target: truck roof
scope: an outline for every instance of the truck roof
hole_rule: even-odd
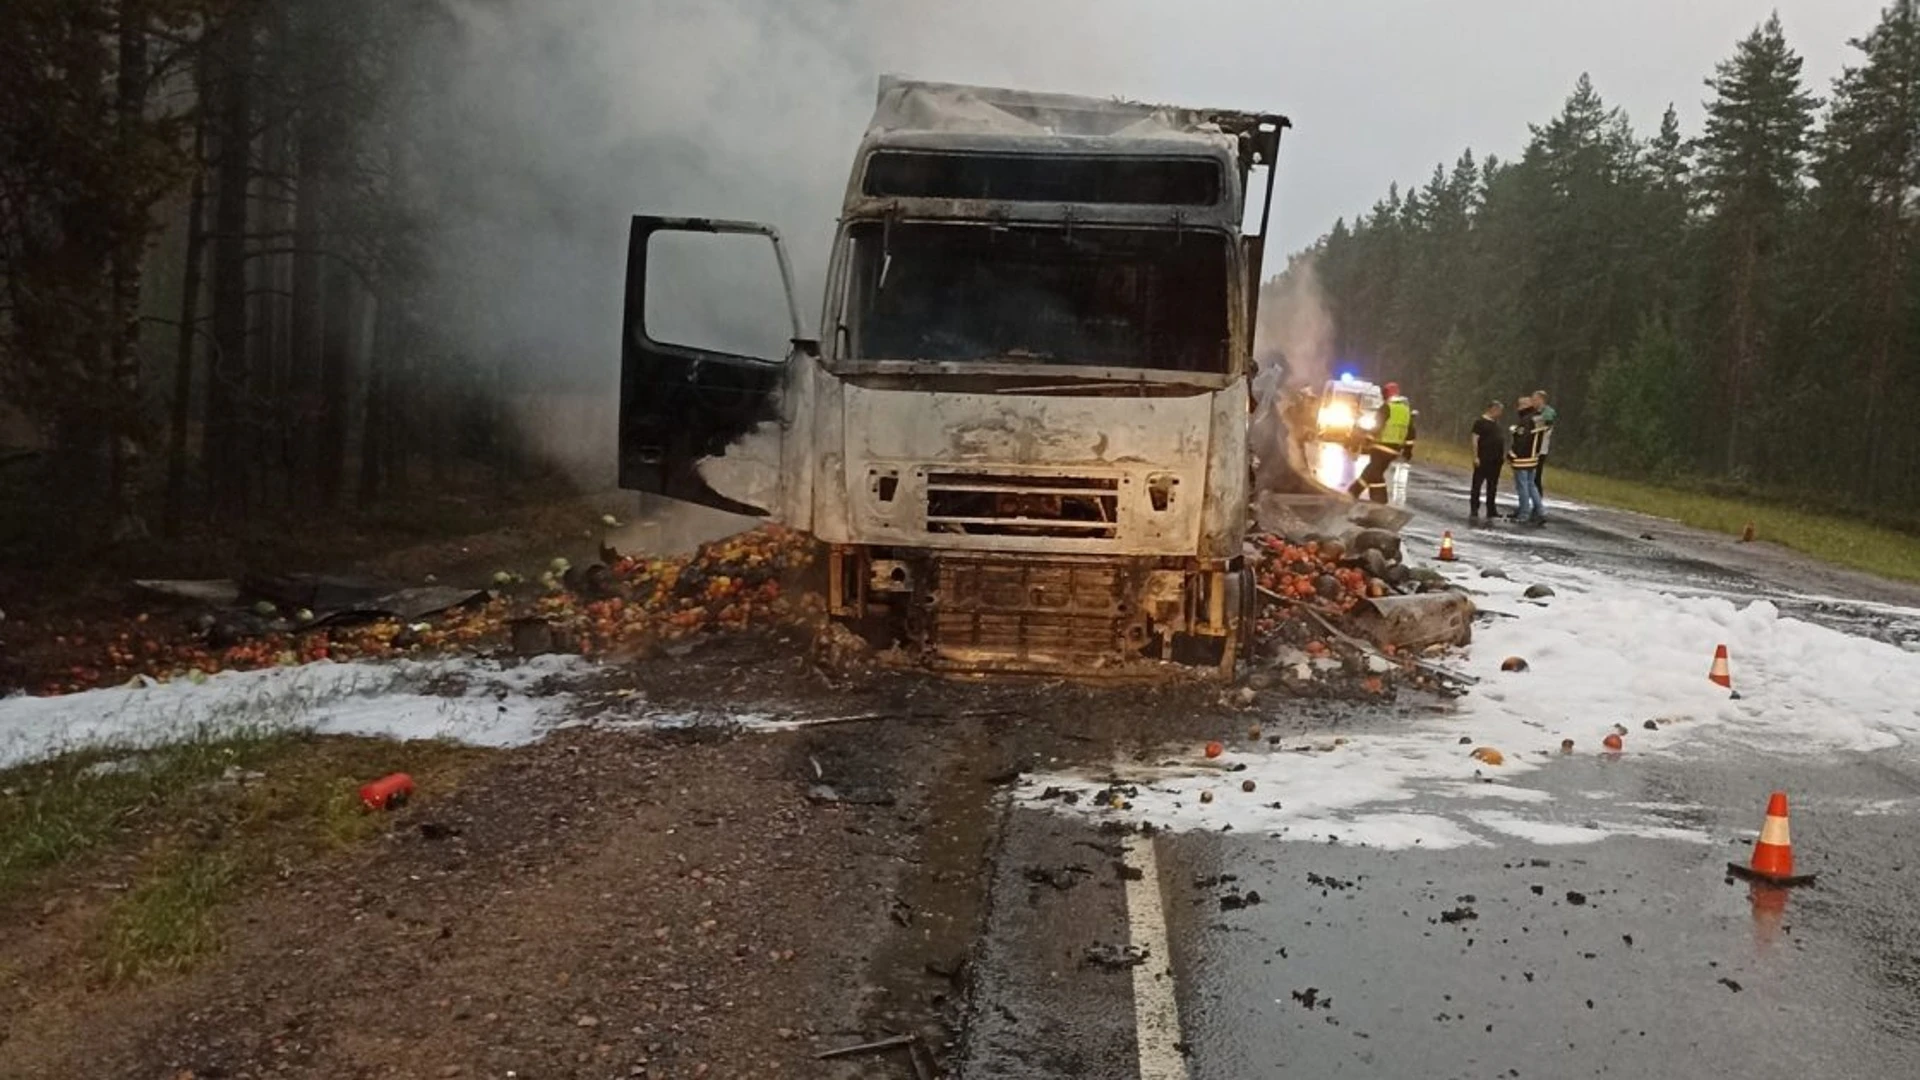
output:
[[[1224,149],[1239,156],[1243,167],[1255,160],[1270,161],[1281,130],[1291,123],[1279,114],[1179,106],[919,80],[884,74],[879,80],[875,111],[867,132],[867,143],[915,144],[925,142],[924,136],[960,137],[969,144],[993,143],[1009,146],[1043,140],[1058,148],[1070,143],[1086,149],[1148,149],[1215,153]]]

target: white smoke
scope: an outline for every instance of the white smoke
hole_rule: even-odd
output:
[[[1269,366],[1280,366],[1284,385],[1302,387],[1319,385],[1332,374],[1336,335],[1334,317],[1318,277],[1317,255],[1310,251],[1292,256],[1286,271],[1263,284],[1258,322],[1255,331],[1255,356],[1264,377]]]
[[[1249,430],[1249,442],[1258,463],[1257,484],[1262,490],[1294,490],[1307,469],[1299,448],[1290,437],[1282,416],[1286,391],[1318,387],[1332,372],[1335,346],[1335,322],[1317,274],[1316,255],[1306,252],[1291,257],[1286,271],[1262,284],[1254,343],[1255,373],[1252,392],[1258,405]]]
[[[635,213],[751,219],[776,225],[792,252],[797,296],[805,323],[817,319],[833,225],[881,73],[1092,94],[1151,94],[1152,43],[1086,3],[1058,6],[1003,0],[954,5],[877,0],[440,0],[450,17],[448,34],[418,49],[420,92],[410,117],[444,231],[428,315],[460,347],[460,359],[496,392],[529,441],[584,484],[609,483],[615,455],[615,421],[627,221]],[[737,293],[730,310],[750,314]]]

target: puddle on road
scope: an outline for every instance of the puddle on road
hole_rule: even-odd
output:
[[[1390,850],[1417,848],[1439,850],[1522,841],[1535,844],[1586,844],[1621,835],[1704,844],[1709,835],[1674,808],[1577,801],[1530,782],[1555,767],[1551,759],[1519,778],[1496,777],[1491,767],[1478,768],[1458,740],[1430,733],[1356,735],[1272,746],[1240,746],[1210,761],[1191,748],[1177,747],[1143,760],[1024,777],[1016,793],[1018,804],[1156,830],[1248,834],[1307,843],[1340,843]]]

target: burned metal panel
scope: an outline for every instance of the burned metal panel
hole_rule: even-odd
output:
[[[766,236],[772,243],[785,291],[795,341],[801,334],[790,269],[776,230],[760,224],[718,220],[635,216],[630,231],[623,326],[618,455],[620,486],[743,514],[774,515],[781,510],[780,481],[783,474],[783,394],[788,368],[785,357],[751,357],[656,340],[648,334],[646,312],[649,241],[659,232],[747,233]]]
[[[1196,553],[1204,557],[1223,559],[1239,557],[1245,537],[1251,482],[1245,385],[1243,381],[1211,398],[1211,444],[1206,464],[1206,496],[1200,522],[1200,547]]]
[[[1235,390],[1164,397],[1059,397],[871,389],[837,381],[820,399],[823,423],[838,412],[844,440],[819,459],[815,531],[831,542],[974,550],[1192,556],[1200,549],[1217,397],[1234,398]]]
[[[1130,602],[1137,587],[1129,569],[1112,560],[1056,561],[945,557],[936,560],[935,599],[925,608],[925,639],[937,662],[970,668],[1014,664],[1036,668],[1077,669],[1124,663],[1146,645],[1145,630],[1129,635],[1135,609]]]

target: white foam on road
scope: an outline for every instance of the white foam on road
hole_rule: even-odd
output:
[[[531,742],[568,723],[573,700],[563,689],[593,668],[576,657],[549,656],[509,665],[477,660],[322,663],[219,673],[199,682],[185,679],[95,690],[57,697],[16,696],[0,699],[0,769],[43,760],[67,752],[100,747],[140,749],[189,738],[255,731],[303,730],[326,734],[412,739],[444,738],[475,745],[512,746]]]
[[[1474,563],[1437,564],[1487,608],[1512,614],[1475,627],[1475,641],[1448,663],[1480,680],[1450,714],[1412,714],[1393,730],[1313,733],[1296,740],[1307,752],[1237,742],[1218,762],[1207,763],[1193,746],[1176,746],[1119,773],[1065,773],[1032,777],[1018,792],[1022,801],[1086,814],[1117,815],[1176,830],[1252,832],[1290,840],[1355,843],[1388,848],[1440,848],[1508,842],[1571,844],[1627,835],[1667,840],[1700,839],[1702,834],[1673,824],[1675,807],[1619,798],[1564,800],[1551,795],[1540,772],[1562,761],[1561,740],[1572,739],[1577,756],[1603,753],[1602,739],[1618,725],[1626,729],[1624,756],[1835,755],[1850,752],[1908,752],[1920,739],[1920,654],[1782,615],[1772,603],[1664,591],[1510,552],[1502,567],[1513,579],[1481,578]],[[1729,646],[1737,701],[1706,678],[1716,644]],[[1094,806],[1090,795],[1112,778],[1135,786],[1124,811]],[[1492,767],[1468,756],[1482,745],[1500,750],[1505,763]],[[1537,602],[1524,598],[1527,585],[1551,585],[1556,595]],[[1083,797],[1076,805],[1044,795],[1050,787],[1075,790]],[[1529,670],[1514,674],[1500,669],[1509,655],[1526,659]],[[1283,697],[1271,706],[1284,724]]]

